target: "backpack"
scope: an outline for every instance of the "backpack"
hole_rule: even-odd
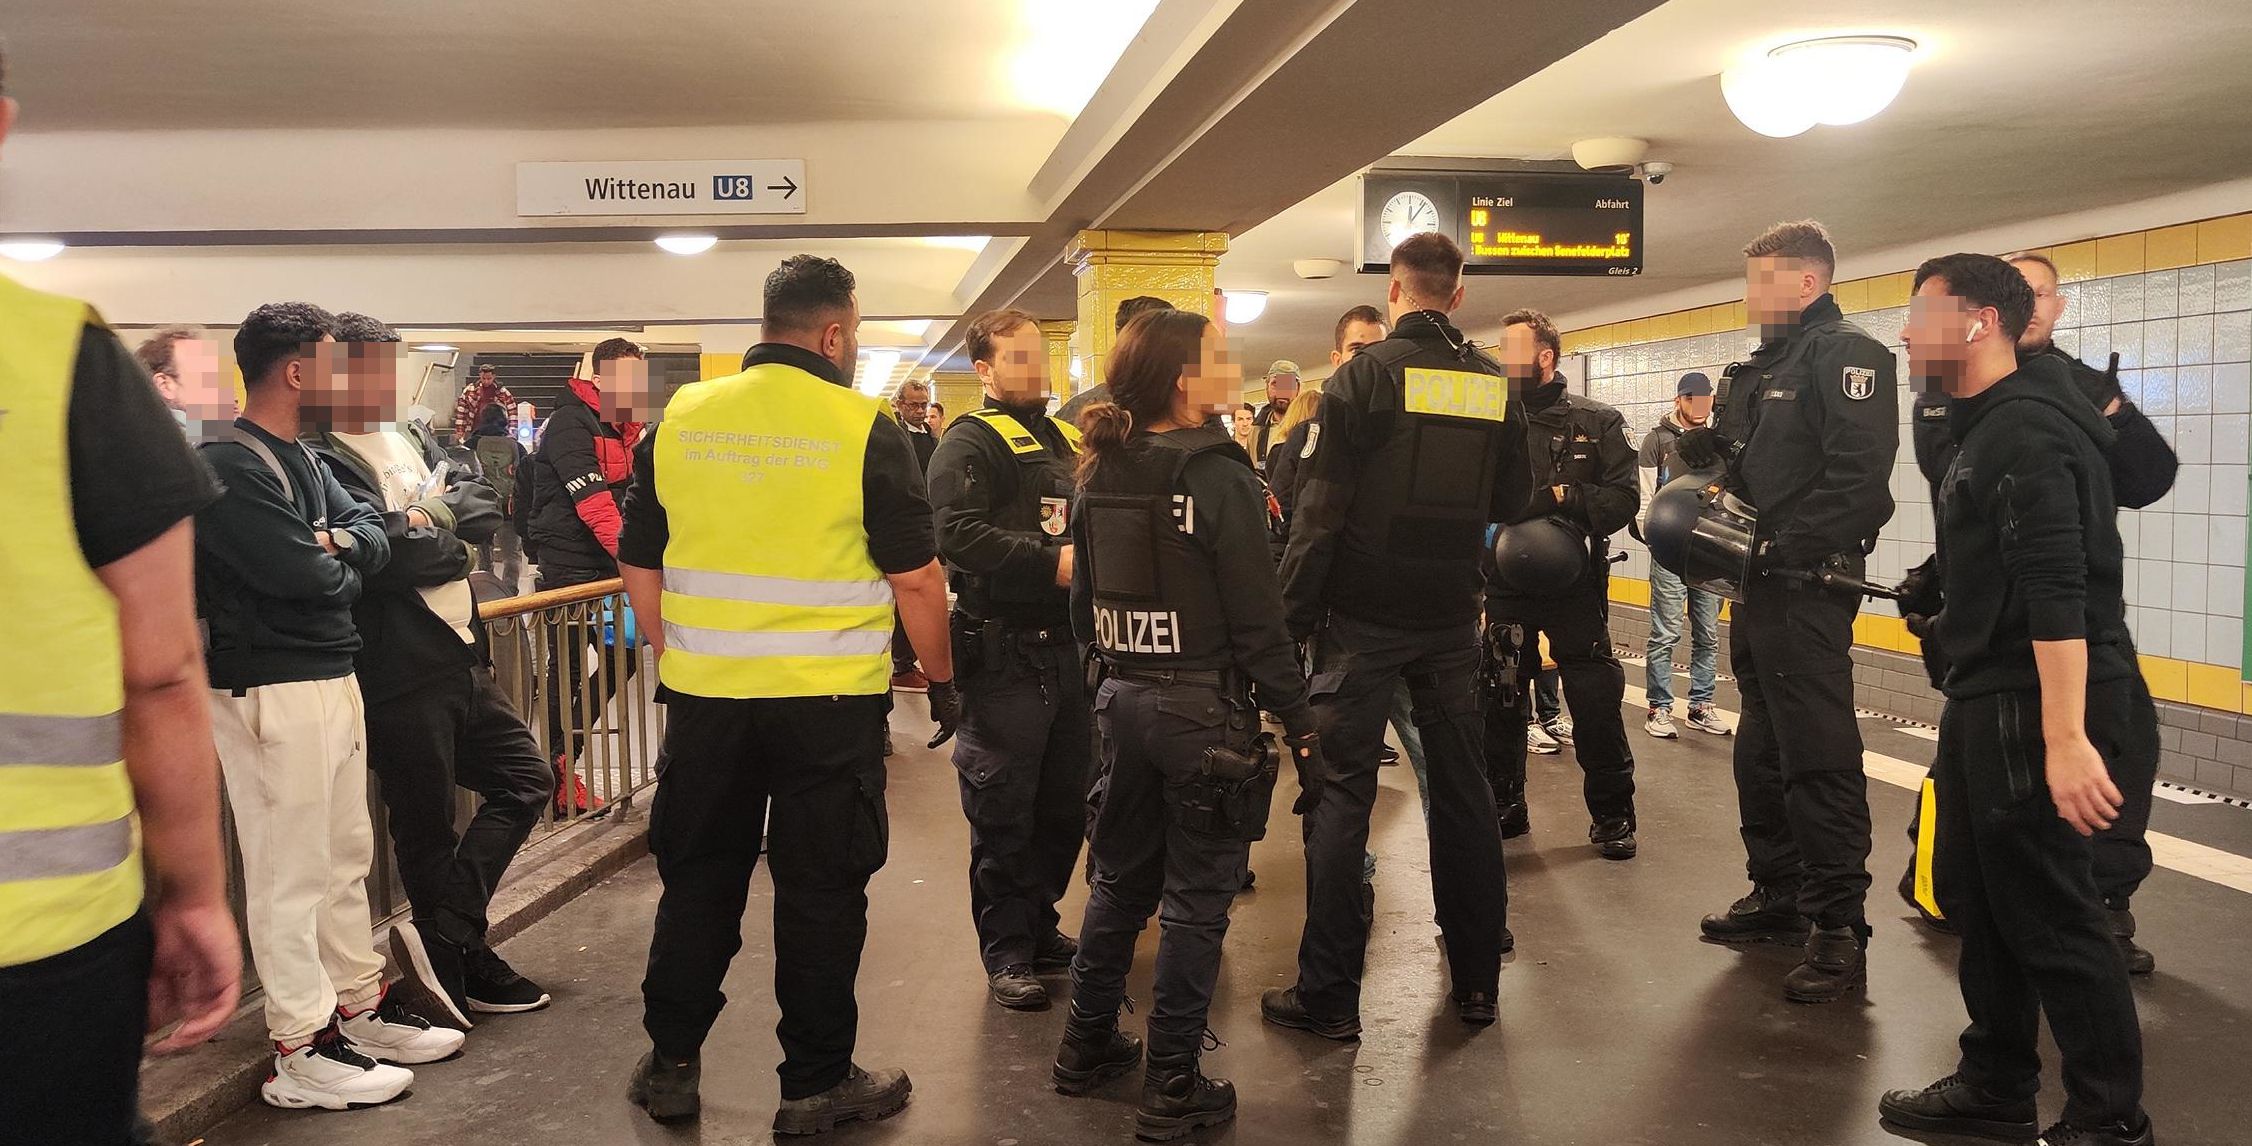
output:
[[[505,506],[512,506],[521,448],[512,438],[499,435],[484,435],[474,442],[474,451],[487,480]]]

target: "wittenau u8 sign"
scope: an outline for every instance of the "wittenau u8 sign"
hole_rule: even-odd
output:
[[[518,216],[805,214],[808,195],[804,160],[744,160],[519,163],[517,167]]]

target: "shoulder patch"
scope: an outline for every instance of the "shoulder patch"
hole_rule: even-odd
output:
[[[1317,422],[1309,423],[1306,440],[1298,456],[1300,460],[1310,459],[1316,452],[1321,431],[1321,424]]]
[[[1842,387],[1843,393],[1848,399],[1856,401],[1866,400],[1875,393],[1875,372],[1873,368],[1846,366],[1843,370]]]

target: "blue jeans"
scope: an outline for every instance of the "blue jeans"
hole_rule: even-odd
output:
[[[1691,632],[1690,705],[1692,711],[1709,707],[1713,702],[1717,669],[1717,626],[1721,599],[1711,592],[1688,588],[1678,576],[1653,564],[1650,579],[1650,633],[1647,644],[1647,701],[1649,708],[1670,711],[1673,702],[1672,679],[1673,651],[1679,641],[1685,602]]]

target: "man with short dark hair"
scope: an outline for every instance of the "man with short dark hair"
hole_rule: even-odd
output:
[[[1948,429],[1957,447],[1935,505],[1940,572],[1947,605],[1934,632],[1946,652],[1945,707],[1932,777],[1936,807],[1934,885],[1945,914],[1961,932],[1960,984],[1969,1018],[1957,1071],[1921,1090],[1888,1092],[1879,1103],[1885,1121],[1911,1129],[2019,1140],[2033,1138],[2041,1073],[2038,1032],[2044,1015],[2059,1049],[2067,1098],[2062,1118],[2037,1140],[2045,1146],[2147,1146],[2155,1140],[2142,1098],[2141,1038],[2132,990],[2094,878],[2088,837],[2115,821],[2124,798],[2111,776],[2126,762],[2139,668],[2123,619],[2123,554],[2107,455],[2115,433],[2053,355],[2019,359],[2018,345],[2034,309],[2033,291],[2017,268],[1989,255],[1957,254],[1926,261],[1918,270],[1905,338],[1914,368],[1949,394]]]
[[[390,1101],[412,1084],[412,1073],[376,1062],[420,1064],[449,1057],[463,1045],[461,1032],[433,1028],[383,991],[382,960],[373,949],[365,884],[376,855],[368,807],[363,703],[353,670],[360,643],[352,612],[365,580],[389,561],[390,541],[381,516],[352,497],[298,442],[306,398],[332,386],[342,364],[331,314],[306,303],[273,303],[253,310],[233,339],[248,398],[232,438],[204,445],[203,455],[226,492],[198,516],[197,597],[207,628],[212,720],[243,860],[251,952],[265,995],[265,1019],[276,1054],[261,1096],[272,1106],[335,1109]]]
[[[1804,943],[1804,959],[1784,980],[1785,997],[1804,1004],[1833,1001],[1865,981],[1867,863],[1871,833],[1861,734],[1854,708],[1851,650],[1860,594],[1819,580],[1821,571],[1859,578],[1879,530],[1892,514],[1890,482],[1899,436],[1895,359],[1883,345],[1845,318],[1830,290],[1837,260],[1826,230],[1811,220],[1776,225],[1746,246],[1747,310],[1764,339],[1748,359],[1725,374],[1715,425],[1686,431],[1675,448],[1690,468],[1728,467],[1730,489],[1758,511],[1753,568],[1730,629],[1732,669],[1742,694],[1734,767],[1752,893],[1702,921],[1703,934],[1716,941]]]
[[[1049,1004],[1039,975],[1065,972],[1078,944],[1060,931],[1056,905],[1066,890],[1083,839],[1093,720],[1068,609],[1074,554],[1068,527],[1079,432],[1044,413],[1048,394],[1047,359],[1039,326],[1026,311],[1002,310],[980,315],[969,325],[966,348],[983,386],[985,405],[956,419],[934,454],[928,478],[940,549],[958,597],[953,624],[966,711],[953,757],[971,835],[971,903],[991,998],[1006,1009],[1040,1010]]]
[[[903,431],[877,400],[853,392],[859,310],[851,273],[834,260],[795,255],[767,278],[762,336],[740,373],[683,387],[660,424],[637,447],[619,551],[622,572],[670,698],[649,842],[663,883],[642,991],[650,1049],[636,1065],[627,1097],[661,1122],[700,1113],[700,1052],[726,1001],[720,988],[742,941],[742,917],[761,847],[773,858],[773,989],[779,1011],[781,1105],[772,1124],[777,1135],[814,1135],[848,1121],[889,1117],[907,1104],[912,1086],[902,1070],[864,1071],[853,1062],[859,1015],[854,986],[867,933],[867,883],[887,858],[883,726],[895,604],[932,678],[928,702],[944,739],[958,717],[945,624],[946,592],[919,470]]]
[[[1623,722],[1624,669],[1612,651],[1608,626],[1609,537],[1632,522],[1639,502],[1633,449],[1626,443],[1624,418],[1608,404],[1573,392],[1557,369],[1562,340],[1550,318],[1537,310],[1516,310],[1503,317],[1502,363],[1521,395],[1535,490],[1529,505],[1499,531],[1499,552],[1509,552],[1531,532],[1563,530],[1587,559],[1577,580],[1563,584],[1522,584],[1491,555],[1485,564],[1486,677],[1485,757],[1505,840],[1529,832],[1526,759],[1534,680],[1543,665],[1538,636],[1545,635],[1574,718],[1577,758],[1584,774],[1583,795],[1591,821],[1587,839],[1604,859],[1627,860],[1637,855],[1633,757]]]
[[[497,404],[508,410],[515,408],[515,398],[509,389],[498,382],[494,366],[488,362],[478,366],[475,379],[464,388],[457,401],[454,413],[453,428],[457,441],[466,441],[475,431],[477,419],[485,406]]]
[[[1344,362],[1325,384],[1318,441],[1311,438],[1310,474],[1296,508],[1281,569],[1292,636],[1312,643],[1315,706],[1329,774],[1301,776],[1309,907],[1294,986],[1266,991],[1261,1003],[1265,1021],[1339,1040],[1358,1038],[1362,978],[1373,900],[1362,879],[1383,729],[1399,681],[1406,679],[1428,756],[1432,882],[1458,1017],[1474,1027],[1494,1023],[1501,954],[1507,941],[1503,858],[1490,787],[1484,774],[1474,678],[1478,662],[1478,566],[1488,523],[1514,519],[1531,493],[1522,422],[1502,368],[1471,345],[1448,317],[1463,305],[1462,252],[1449,238],[1433,233],[1410,237],[1393,249],[1387,299],[1394,322],[1391,336]]]
[[[1650,566],[1650,632],[1646,645],[1646,733],[1661,740],[1679,737],[1672,717],[1673,657],[1685,616],[1691,639],[1689,703],[1686,722],[1692,729],[1723,737],[1734,732],[1713,706],[1717,680],[1719,596],[1707,590],[1687,586],[1679,576],[1653,561]],[[1709,424],[1714,404],[1714,388],[1707,374],[1692,371],[1679,378],[1673,407],[1646,436],[1639,449],[1637,470],[1641,494],[1636,526],[1645,523],[1652,498],[1672,480],[1696,472],[1681,464],[1676,445],[1683,432]]]
[[[902,382],[891,401],[891,406],[915,451],[919,469],[927,474],[938,440],[928,425],[930,411],[933,405],[931,385],[923,379],[909,378]],[[912,644],[902,618],[895,627],[892,651],[893,663],[892,689],[899,692],[922,693],[927,691],[929,680],[918,668]],[[887,726],[887,753],[889,747]]]
[[[1114,334],[1121,332],[1134,317],[1147,311],[1175,309],[1171,303],[1161,298],[1146,295],[1131,297],[1119,303],[1114,314]],[[1098,402],[1111,401],[1108,384],[1099,383],[1072,396],[1057,411],[1055,416],[1076,427],[1078,415],[1088,406]]]

